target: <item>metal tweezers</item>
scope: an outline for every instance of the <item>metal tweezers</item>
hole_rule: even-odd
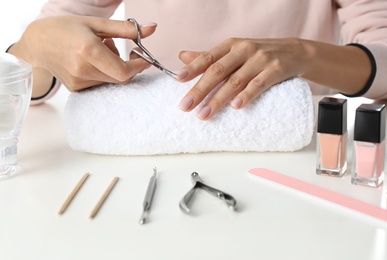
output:
[[[141,36],[140,27],[137,21],[133,18],[129,18],[128,21],[132,22],[135,26],[137,31],[137,38],[132,41],[141,49],[143,53],[135,49],[131,50],[130,54],[134,53],[148,62],[169,76],[173,77],[174,79],[177,75],[177,74],[167,69],[144,47],[141,42]]]
[[[231,210],[236,210],[236,200],[230,195],[222,191],[209,186],[203,183],[202,179],[200,178],[198,173],[194,171],[191,175],[191,178],[194,185],[185,195],[181,200],[179,204],[180,208],[184,213],[189,214],[190,212],[189,204],[191,203],[192,199],[193,198],[196,191],[196,190],[200,188],[206,191],[212,195],[220,199],[225,201],[229,208],[233,209]]]

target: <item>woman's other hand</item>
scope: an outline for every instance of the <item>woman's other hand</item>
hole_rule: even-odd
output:
[[[297,39],[239,39],[233,38],[226,41],[207,52],[198,52],[184,51],[180,53],[180,58],[186,65],[182,70],[178,71],[178,80],[185,82],[191,80],[201,74],[203,74],[201,78],[197,83],[186,95],[179,104],[180,108],[184,111],[190,111],[196,107],[217,85],[223,84],[201,109],[198,114],[198,117],[203,120],[209,119],[230,101],[233,108],[237,109],[241,109],[267,89],[280,82],[302,73],[305,55],[301,41]]]
[[[198,113],[198,117],[203,120],[207,120],[217,113],[221,108],[231,101],[231,106],[236,109],[242,108],[263,92],[276,84],[295,76],[299,76],[316,83],[334,89],[339,92],[351,95],[358,93],[365,87],[372,73],[371,61],[365,51],[355,46],[341,46],[315,41],[291,38],[284,39],[229,39],[207,52],[200,52],[184,51],[180,53],[180,59],[187,65],[176,74],[179,81],[185,82],[203,74],[195,86],[188,92],[179,105],[183,111],[192,111],[217,85],[222,84],[215,94],[211,96]]]

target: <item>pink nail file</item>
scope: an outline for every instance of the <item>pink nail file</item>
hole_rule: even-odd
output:
[[[264,179],[287,187],[292,189],[324,200],[344,207],[367,215],[378,219],[383,221],[387,221],[387,210],[379,207],[351,197],[326,189],[319,186],[296,179],[292,177],[275,172],[267,169],[261,168],[255,168],[248,171],[253,175]]]

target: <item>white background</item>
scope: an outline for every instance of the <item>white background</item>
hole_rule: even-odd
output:
[[[18,40],[29,23],[35,19],[39,14],[41,8],[46,1],[47,0],[2,0],[0,3],[0,50],[1,52],[5,51],[8,47],[10,45]],[[119,19],[123,19],[124,13],[123,5],[120,5],[116,12],[112,18]],[[123,44],[119,42],[117,44],[119,49],[122,49]]]
[[[46,0],[16,0],[12,1],[4,0],[0,2],[0,50],[3,51],[11,44],[19,39],[27,25],[39,14],[41,7]]]

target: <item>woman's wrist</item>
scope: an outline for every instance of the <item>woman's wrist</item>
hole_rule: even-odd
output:
[[[304,44],[306,64],[304,72],[299,76],[316,83],[334,89],[349,96],[356,95],[364,92],[364,87],[369,81],[372,69],[370,59],[364,51],[357,47],[353,46],[341,46],[325,43],[307,40],[303,40]]]
[[[371,72],[369,77],[366,83],[362,89],[358,92],[350,95],[343,93],[342,94],[347,96],[350,97],[357,97],[362,96],[367,93],[367,92],[371,87],[375,78],[377,70],[376,62],[374,57],[370,50],[366,47],[363,45],[355,43],[352,43],[347,45],[348,46],[353,46],[358,48],[362,50],[368,57],[370,61],[371,67]]]
[[[33,66],[33,82],[32,95],[31,99],[33,104],[41,103],[40,100],[47,99],[48,96],[51,96],[51,92],[55,90],[55,93],[57,88],[60,84],[52,74],[48,71],[42,68],[38,68],[35,66]],[[28,56],[22,49],[19,45],[19,43],[14,43],[7,48],[6,52],[11,54],[30,63]]]

